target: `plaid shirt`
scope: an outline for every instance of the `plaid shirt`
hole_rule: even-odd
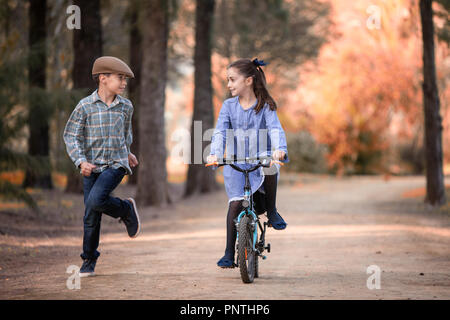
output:
[[[86,161],[97,166],[92,172],[101,172],[107,168],[111,167],[116,169],[120,167],[125,168],[128,174],[132,174],[128,160],[128,156],[130,152],[130,146],[132,142],[132,127],[131,123],[133,108],[131,101],[118,95],[109,107],[101,100],[96,89],[90,96],[82,99],[78,104],[72,113],[66,125],[63,136],[67,151],[74,164],[78,167],[81,163]]]

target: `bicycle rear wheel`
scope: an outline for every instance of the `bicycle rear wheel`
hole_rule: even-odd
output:
[[[256,253],[253,249],[253,234],[251,226],[251,219],[247,216],[243,216],[240,221],[239,225],[238,252],[238,262],[240,270],[241,278],[244,283],[252,283],[254,279],[255,275],[256,267]]]
[[[255,273],[254,277],[257,278],[259,278],[259,263],[258,258],[259,258],[257,254],[255,252],[255,269],[254,273]]]

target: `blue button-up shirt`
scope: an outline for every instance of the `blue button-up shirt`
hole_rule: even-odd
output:
[[[215,155],[219,158],[237,156],[237,158],[262,156],[271,155],[273,150],[281,150],[288,154],[286,139],[285,133],[277,116],[276,111],[271,110],[267,103],[256,115],[255,109],[257,102],[249,108],[245,109],[240,105],[238,96],[225,100],[220,111],[215,130],[212,137],[210,154]],[[243,174],[235,170],[229,166],[225,166],[223,171],[225,187],[229,200],[232,201],[243,199],[245,179]],[[251,184],[252,194],[259,189],[264,192],[262,185],[264,180],[264,172],[262,167],[258,170],[254,171],[249,174],[249,179]],[[237,165],[243,169],[249,169],[254,166],[250,163],[238,163]],[[280,165],[276,164],[278,174]],[[282,162],[289,162],[288,158]]]
[[[130,146],[132,142],[132,127],[131,122],[133,111],[133,107],[131,101],[117,94],[112,104],[108,106],[99,96],[96,89],[91,95],[82,99],[75,108],[68,120],[63,134],[64,140],[68,154],[77,167],[83,162],[88,162],[97,166],[92,172],[100,172],[109,167],[116,168],[122,167],[125,168],[128,174],[132,174],[128,160],[128,156],[130,152]]]

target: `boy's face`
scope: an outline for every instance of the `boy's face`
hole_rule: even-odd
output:
[[[232,67],[227,69],[227,86],[231,93],[233,97],[242,95],[246,90],[252,89],[252,86],[253,82],[251,77],[249,77],[245,78],[236,68]]]
[[[110,75],[101,74],[99,78],[100,84],[101,85],[106,89],[112,93],[117,94],[122,94],[125,89],[127,85],[128,78],[126,75],[122,74],[108,74]]]

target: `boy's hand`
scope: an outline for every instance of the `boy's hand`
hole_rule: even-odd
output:
[[[135,155],[130,152],[128,156],[128,160],[131,167],[134,167],[138,165],[139,164],[137,159]]]
[[[86,162],[82,162],[80,166],[81,169],[80,172],[82,175],[87,177],[90,176],[91,173],[94,168],[96,168],[97,167],[93,164]]]
[[[272,157],[274,160],[278,160],[279,161],[284,160],[285,154],[285,152],[281,150],[275,150],[272,155]]]

